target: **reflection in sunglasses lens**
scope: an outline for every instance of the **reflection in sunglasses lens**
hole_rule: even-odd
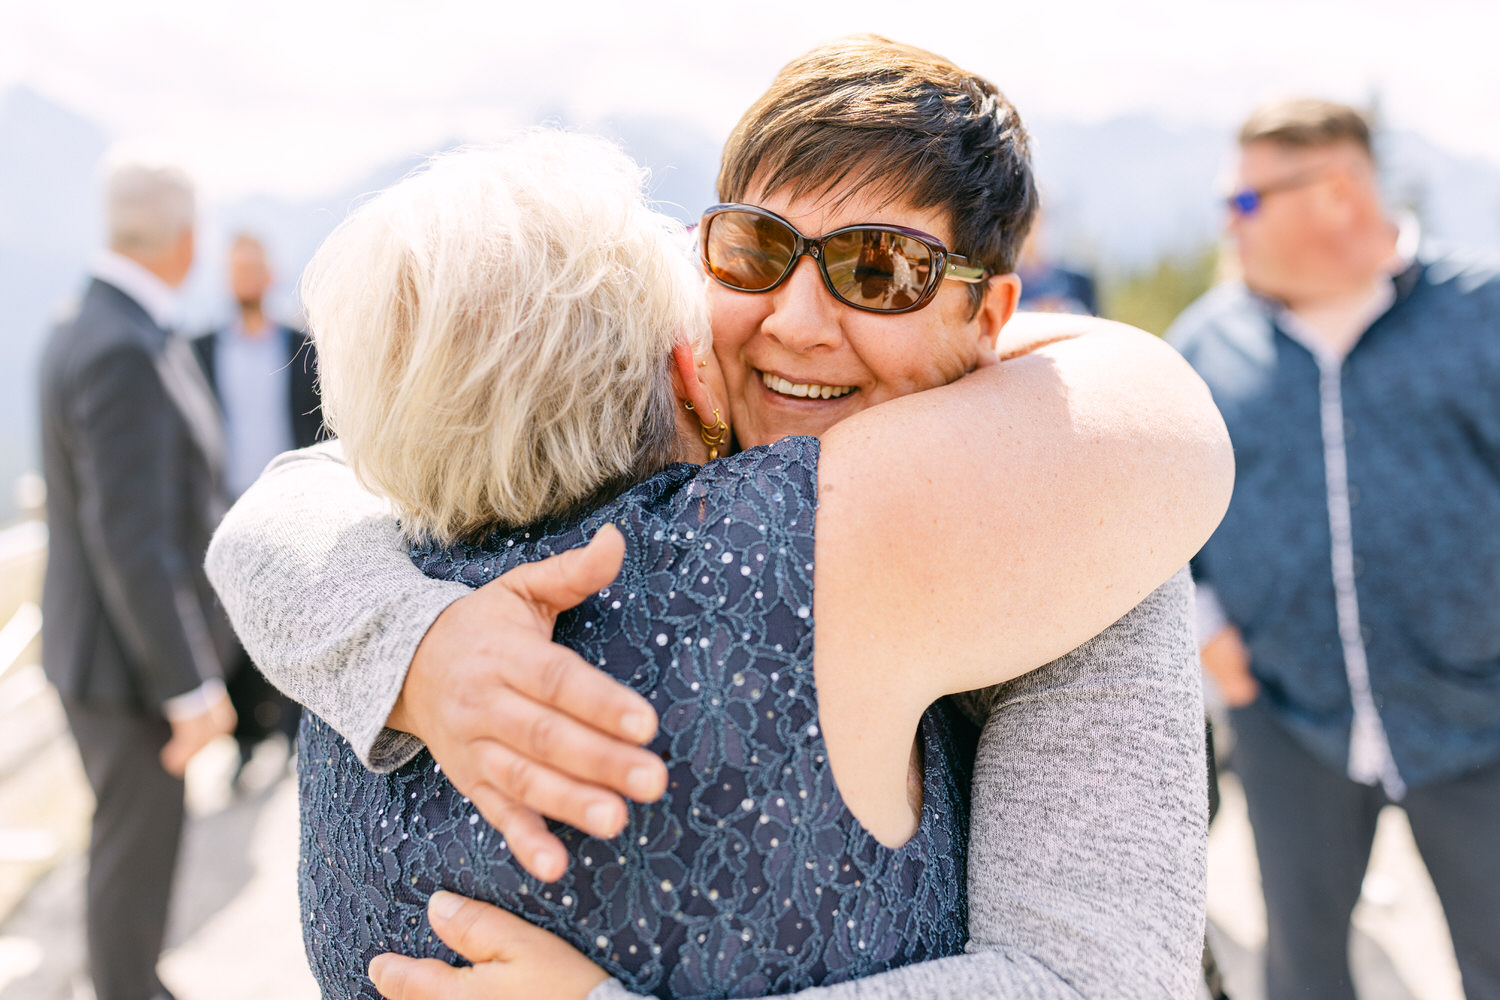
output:
[[[919,299],[929,280],[932,260],[931,251],[921,242],[903,235],[876,229],[858,229],[832,237],[826,245],[824,258],[830,280],[839,296],[852,304],[872,309],[891,310],[907,308]]]
[[[782,275],[791,259],[796,238],[783,226],[770,219],[742,212],[726,212],[712,218],[704,247],[707,263],[716,278],[732,286],[748,290],[759,290],[769,287]]]

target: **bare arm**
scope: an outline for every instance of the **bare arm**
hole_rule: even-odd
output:
[[[857,674],[858,697],[887,700],[893,690],[910,691],[914,704],[1008,680],[1068,652],[1116,620],[1179,569],[1207,538],[1224,512],[1232,482],[1232,457],[1225,429],[1206,388],[1176,352],[1155,337],[1117,324],[1072,318],[1082,335],[1056,340],[1002,365],[986,366],[951,385],[901,398],[861,412],[827,431],[820,460],[816,571],[819,685]]]
[[[1191,583],[1184,569],[1114,625],[1076,650],[1013,682],[967,696],[987,718],[976,761],[969,861],[969,953],[799,995],[807,1000],[913,1000],[928,998],[1019,1000],[1189,1000],[1196,995],[1203,941],[1206,891],[1207,781],[1201,688],[1191,626]]]

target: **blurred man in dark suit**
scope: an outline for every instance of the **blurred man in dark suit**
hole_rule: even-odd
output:
[[[116,165],[106,182],[109,250],[100,255],[77,311],[54,329],[44,352],[41,376],[43,456],[50,540],[43,600],[43,665],[57,687],[95,799],[86,894],[88,956],[98,1000],[145,1000],[170,996],[156,974],[183,818],[183,774],[190,756],[235,724],[221,677],[230,634],[201,569],[206,543],[224,508],[220,483],[223,437],[211,395],[186,342],[169,331],[176,291],[189,272],[194,256],[194,194],[187,177],[170,167],[132,163]]]
[[[239,233],[231,243],[226,277],[236,310],[227,326],[194,339],[193,347],[219,404],[226,436],[226,483],[231,500],[238,497],[278,453],[316,443],[322,428],[313,345],[304,332],[276,322],[267,315],[264,301],[275,280],[264,245],[253,234]],[[241,772],[257,744],[271,733],[280,732],[293,742],[299,715],[298,706],[280,694],[255,668],[245,651],[237,645],[227,671],[229,695],[239,717],[235,735],[239,745]]]

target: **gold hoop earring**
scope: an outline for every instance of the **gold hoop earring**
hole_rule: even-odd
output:
[[[704,444],[709,447],[709,461],[719,458],[719,447],[727,442],[730,427],[723,420],[719,409],[715,408],[714,413],[715,421],[713,425],[700,425],[700,435]]]
[[[722,418],[720,409],[715,407],[714,414],[715,422],[711,424],[704,424],[700,422],[700,435],[704,443],[709,449],[709,461],[719,458],[719,449],[728,439],[729,428]],[[684,400],[684,406],[689,411],[696,411],[693,403],[689,400]]]

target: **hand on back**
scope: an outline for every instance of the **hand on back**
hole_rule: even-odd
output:
[[[429,919],[437,936],[474,965],[457,968],[437,959],[415,959],[392,953],[379,955],[370,963],[369,974],[377,989],[389,1000],[493,1000],[520,996],[533,1000],[584,1000],[598,984],[610,978],[606,972],[562,939],[496,906],[440,891],[431,898],[428,909]]]
[[[544,816],[605,838],[617,835],[627,821],[623,794],[639,801],[655,801],[666,788],[666,767],[656,755],[640,746],[656,733],[656,713],[645,700],[551,639],[556,616],[615,579],[625,550],[619,530],[606,525],[586,547],[514,569],[451,605],[434,623],[418,648],[388,725],[421,738],[454,785],[505,838],[517,862],[538,878],[552,881],[564,873],[568,859],[560,841],[545,828]]]

